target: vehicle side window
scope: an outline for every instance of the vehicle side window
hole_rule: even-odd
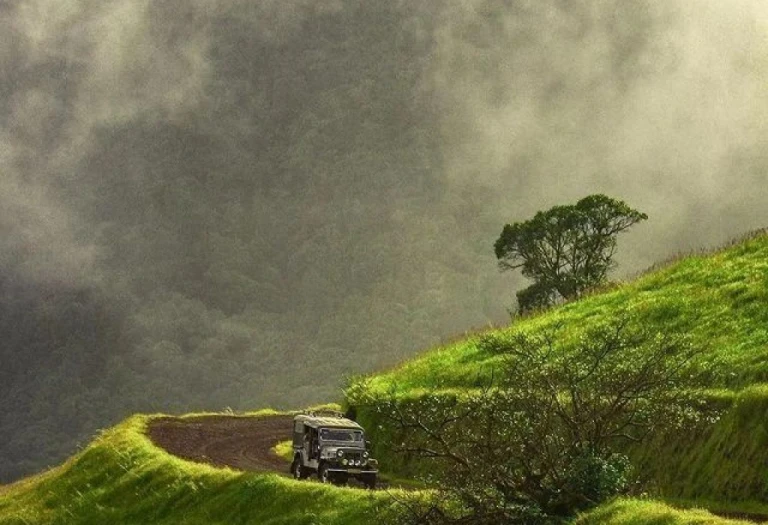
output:
[[[316,429],[311,429],[309,434],[310,436],[310,457],[318,458],[320,453],[320,447],[318,441],[318,437]]]

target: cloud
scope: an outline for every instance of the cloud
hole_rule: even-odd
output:
[[[62,208],[49,198],[41,188],[16,180],[7,172],[0,172],[3,180],[0,196],[0,267],[5,271],[11,270],[33,281],[57,282],[72,285],[82,285],[91,282],[97,277],[94,273],[94,262],[97,254],[94,245],[85,244],[74,238],[68,211]],[[8,157],[0,153],[0,163],[7,163]],[[1,143],[0,151],[6,151]]]
[[[522,220],[540,208],[576,199],[588,193],[604,192],[621,198],[649,213],[651,220],[633,235],[641,249],[624,248],[629,266],[646,265],[666,253],[716,242],[768,222],[764,196],[753,189],[765,180],[768,163],[765,157],[768,97],[764,88],[768,75],[768,41],[764,38],[768,8],[757,0],[729,2],[625,2],[611,0],[568,2],[515,2],[502,15],[493,2],[463,1],[444,13],[433,81],[447,111],[442,125],[447,144],[448,174],[455,185],[482,185],[494,189],[500,221]]]
[[[209,75],[207,20],[204,2],[187,3],[172,12],[148,1],[118,2],[63,1],[38,0],[13,4],[3,11],[2,27],[13,39],[12,51],[0,54],[0,64],[8,73],[1,83],[10,95],[0,109],[1,122],[0,149],[2,164],[0,220],[6,233],[7,257],[23,253],[24,265],[30,272],[59,279],[93,272],[94,249],[90,241],[81,237],[89,225],[82,224],[75,210],[52,190],[72,184],[69,174],[93,147],[100,130],[142,119],[148,121],[174,121],[194,111],[202,98]],[[182,17],[186,23],[166,24],[170,17]]]
[[[622,251],[632,267],[645,265],[686,243],[693,247],[716,242],[767,222],[768,211],[755,187],[765,181],[768,96],[765,89],[768,55],[766,8],[761,0],[666,2],[605,0],[496,2],[489,0],[459,0],[435,8],[434,52],[426,66],[429,87],[442,111],[439,123],[446,179],[450,185],[491,191],[494,202],[477,201],[495,214],[499,223],[526,218],[539,209],[595,192],[612,194],[649,213],[652,219],[634,234],[644,250]],[[2,131],[4,212],[39,217],[26,223],[24,238],[42,240],[53,220],[58,241],[47,246],[67,253],[94,253],[87,240],[73,231],[88,231],[68,202],[52,197],[50,187],[69,184],[68,175],[90,153],[101,130],[137,121],[190,123],[215,113],[216,99],[229,94],[216,76],[217,30],[240,19],[254,39],[281,46],[300,36],[304,22],[340,14],[343,2],[282,1],[213,3],[202,0],[179,2],[65,0],[37,0],[4,4],[0,23],[0,68],[9,73],[0,83],[7,95],[0,104],[4,125]],[[254,125],[248,117],[226,114],[219,123],[204,123],[218,134]],[[10,229],[15,218],[2,217]]]

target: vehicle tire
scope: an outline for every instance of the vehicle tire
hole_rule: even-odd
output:
[[[335,477],[331,478],[331,482],[335,485],[342,486],[346,485],[348,481],[348,475],[346,474],[337,474]]]
[[[320,482],[326,484],[331,481],[330,473],[328,471],[327,464],[323,463],[319,466],[318,473],[318,478]]]
[[[373,474],[375,475],[364,476],[366,477],[362,479],[364,486],[368,489],[373,490],[376,488],[377,480],[377,475]]]
[[[291,464],[290,471],[294,478],[295,479],[302,479],[302,472],[301,461],[300,456],[295,456],[293,461]]]
[[[290,469],[293,475],[294,479],[299,480],[303,480],[308,478],[311,473],[311,471],[305,467],[302,466],[301,455],[296,455]]]

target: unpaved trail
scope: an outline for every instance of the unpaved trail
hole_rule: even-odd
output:
[[[166,417],[150,420],[148,434],[154,443],[172,454],[189,460],[246,471],[267,471],[288,475],[289,462],[274,453],[271,449],[278,443],[292,438],[292,415],[279,415],[252,417],[222,416],[221,415],[180,418]]]

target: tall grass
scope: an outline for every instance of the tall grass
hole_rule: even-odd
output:
[[[642,500],[620,499],[600,507],[577,518],[573,525],[750,525],[751,522],[727,519],[716,516],[704,510],[679,510],[660,502]]]
[[[481,342],[489,336],[502,338],[514,331],[537,333],[562,324],[560,344],[565,347],[577,341],[589,328],[630,312],[645,326],[656,326],[660,331],[673,330],[689,334],[694,344],[705,349],[705,358],[728,371],[713,386],[737,388],[768,381],[768,247],[768,236],[763,232],[710,254],[692,255],[678,260],[658,270],[641,276],[636,280],[561,306],[535,316],[514,321],[510,326],[467,338],[432,350],[386,373],[373,375],[369,387],[382,392],[422,389],[468,388],[486,385],[499,365],[501,357],[485,349]]]

